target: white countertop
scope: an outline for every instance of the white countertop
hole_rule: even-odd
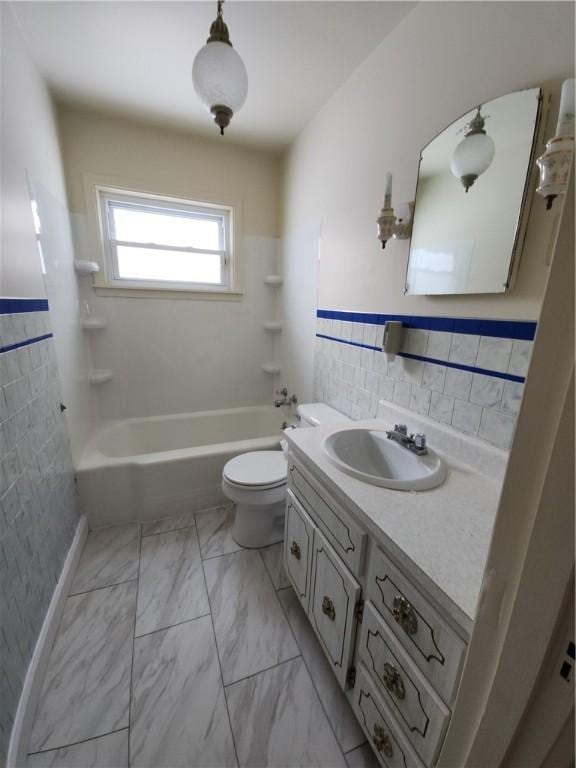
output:
[[[420,417],[410,415],[402,420],[428,434],[429,444],[447,463],[447,477],[443,484],[434,489],[417,492],[398,491],[367,484],[344,473],[331,463],[321,447],[324,437],[335,430],[334,426],[289,430],[285,433],[291,449],[308,463],[328,488],[364,526],[377,536],[384,534],[390,552],[412,572],[422,584],[464,628],[469,629],[475,614],[501,488],[506,459],[505,453],[464,437],[455,436],[451,429],[443,437],[444,428]],[[350,422],[350,428],[364,427],[390,429],[392,421],[380,419]],[[463,455],[470,462],[478,451],[473,468],[461,460]]]

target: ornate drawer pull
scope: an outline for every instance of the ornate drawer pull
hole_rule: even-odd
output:
[[[393,615],[395,620],[409,636],[416,634],[418,627],[418,623],[415,611],[407,600],[402,596],[396,595],[393,600]]]
[[[302,559],[301,558],[301,550],[299,545],[294,541],[293,540],[290,550],[291,554],[298,560]]]
[[[385,686],[389,692],[394,694],[397,698],[401,700],[405,698],[405,687],[399,672],[392,664],[385,662],[384,667],[383,681]]]
[[[388,736],[383,727],[376,723],[375,722],[373,730],[373,742],[377,751],[382,752],[386,757],[391,758],[393,755],[393,750],[392,743],[389,736]]]
[[[322,603],[322,611],[330,620],[335,621],[335,608],[332,600],[328,596],[324,596]]]

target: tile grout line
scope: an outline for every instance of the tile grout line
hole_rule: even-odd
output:
[[[222,694],[224,699],[230,732],[236,760],[236,765],[240,766],[237,747],[231,720],[226,692],[222,667],[212,612],[211,607],[210,596],[204,566],[204,560],[202,556],[198,526],[195,527],[202,570],[209,608],[210,610],[209,614],[214,640],[214,644],[216,651],[216,656],[220,672],[220,680],[222,688]],[[196,521],[196,512],[194,516]]]
[[[239,683],[244,682],[250,679],[259,675],[277,668],[278,667],[301,658],[301,652],[290,658],[277,663],[256,672],[250,674],[246,676],[233,681],[224,685],[225,689],[229,688]],[[298,646],[298,650],[300,650]]]
[[[128,726],[117,729],[95,736],[89,737],[85,739],[78,741],[60,745],[49,749],[35,751],[27,753],[28,758],[33,755],[44,754],[57,751],[89,742],[112,735],[113,734],[129,730]]]
[[[158,628],[145,633],[139,635],[135,635],[135,640],[143,637],[147,637],[158,632],[163,632],[175,627],[192,622],[210,615],[210,612],[208,612],[192,618],[183,620],[167,626]]]
[[[149,537],[162,535],[166,533],[172,533],[177,532],[183,530],[188,530],[196,527],[194,522],[190,525],[182,526],[182,527],[165,530],[149,533],[145,533],[147,534],[142,533],[142,538],[149,538]]]
[[[127,579],[122,581],[104,585],[85,590],[78,592],[69,593],[66,598],[87,594],[104,589],[107,589],[113,587],[138,581],[138,575],[134,579]]]
[[[132,653],[130,667],[129,693],[128,714],[128,768],[131,766],[131,740],[132,718],[132,700],[133,678],[134,666],[137,616],[139,590],[140,574],[143,536],[142,535],[143,527],[141,523],[140,530],[137,578],[136,595],[134,610],[134,620],[132,638]]]
[[[327,712],[307,662],[301,647],[292,628],[288,615],[279,597],[278,598],[282,610],[291,629],[295,638],[296,644],[300,651],[300,655],[310,678],[310,680],[318,698],[318,700],[340,751],[345,761],[345,754],[347,754],[343,749],[334,729],[331,719]],[[294,589],[291,585],[285,589],[289,588]],[[351,749],[355,749],[358,747],[354,747]],[[320,647],[321,652],[324,653]],[[347,695],[346,700],[348,701]],[[298,603],[300,605],[299,600]]]

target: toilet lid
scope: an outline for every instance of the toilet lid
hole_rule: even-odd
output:
[[[226,463],[223,473],[225,478],[233,484],[257,487],[267,486],[272,487],[285,483],[287,476],[287,463],[282,451],[256,451],[237,456]]]

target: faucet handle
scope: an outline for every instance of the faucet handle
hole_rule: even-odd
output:
[[[280,395],[286,397],[288,394],[288,389],[285,387],[281,389],[275,391],[275,394]]]
[[[414,436],[414,445],[418,450],[422,450],[426,449],[426,435],[422,433],[419,433]]]
[[[398,433],[403,435],[407,435],[407,425],[403,424],[395,424],[394,429],[394,431]]]

